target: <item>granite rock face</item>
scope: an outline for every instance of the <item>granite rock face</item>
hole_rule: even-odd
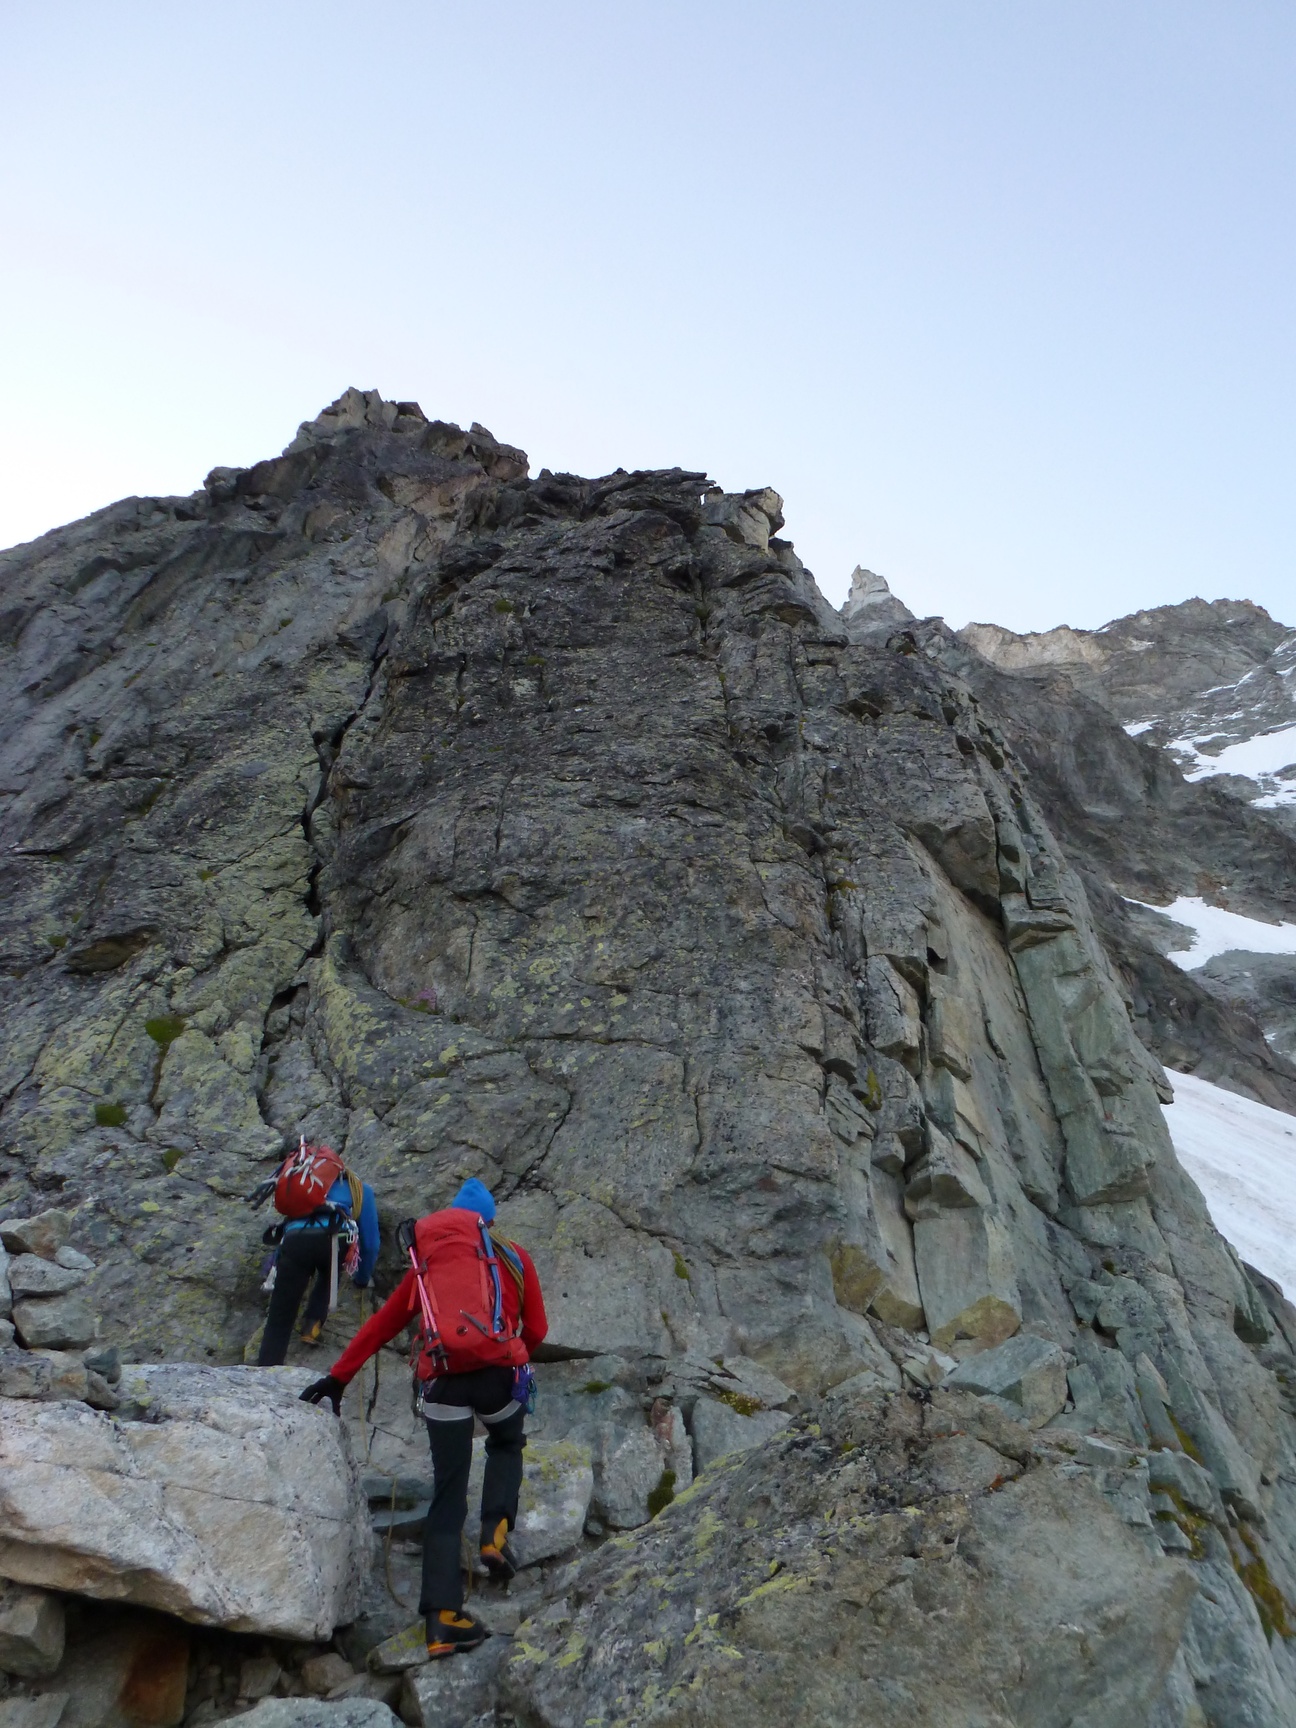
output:
[[[534,1251],[552,1318],[537,1431],[545,1440],[587,1449],[592,1519],[633,1527],[583,1565],[607,1569],[633,1641],[659,1572],[634,1555],[678,1538],[715,1553],[679,1598],[679,1626],[737,1613],[753,1648],[883,1623],[879,1589],[920,1641],[912,1671],[876,1671],[880,1711],[932,1681],[928,1721],[987,1710],[994,1662],[968,1675],[962,1709],[929,1601],[940,1600],[943,1535],[909,1553],[911,1519],[859,1528],[858,1576],[847,1586],[797,1548],[813,1612],[698,1519],[739,1480],[820,1516],[814,1413],[886,1451],[952,1363],[1025,1333],[1061,1354],[1067,1406],[1041,1431],[1095,1449],[1099,1509],[1036,1441],[934,1435],[933,1493],[963,1502],[1007,1604],[994,1624],[966,1592],[950,1610],[972,1648],[1044,1650],[1044,1619],[1091,1628],[1055,1657],[1092,1723],[1288,1722],[1296,1694],[1296,1315],[1228,1251],[1176,1161],[1159,1111],[1168,1086],[1112,927],[1088,834],[1029,751],[1019,676],[998,670],[936,622],[912,622],[872,577],[839,617],[779,533],[782,501],[769,489],[720,494],[703,474],[528,477],[525,458],[481,429],[429,423],[415,406],[352,391],[301,433],[280,459],[217,471],[191,499],[130,500],[0,559],[0,697],[12,718],[0,750],[0,1216],[63,1211],[97,1263],[74,1298],[136,1353],[237,1362],[258,1320],[260,1244],[239,1199],[299,1133],[328,1140],[377,1189],[386,1235],[380,1286],[398,1271],[391,1230],[472,1175],[493,1189],[504,1228]],[[531,1636],[540,1657],[508,1684],[524,1721],[581,1721],[612,1708],[611,1681],[584,1656]],[[24,1406],[20,1427],[73,1420],[129,1451],[144,1426],[56,1406]],[[1006,1678],[1020,1722],[1053,1722],[1029,1662]],[[375,1469],[423,1470],[392,1417],[375,1440]],[[712,1404],[766,1437],[725,1458]],[[1201,1470],[1184,1490],[1150,1486],[1162,1450]],[[1287,1083],[1277,1058],[1243,1046],[1279,1100]],[[741,1679],[714,1679],[726,1711],[753,1705]],[[656,1671],[642,1651],[626,1658],[646,1698]],[[1095,1528],[1118,1556],[1091,1579]],[[966,1406],[1006,1423],[996,1391]],[[1030,1573],[1032,1551],[1057,1557],[1051,1580]]]
[[[1146,1728],[1176,1657],[1196,1588],[1190,1569],[1149,1550],[1070,1461],[1030,1450],[1021,1429],[989,1429],[971,1399],[939,1399],[931,1406],[890,1394],[819,1425],[798,1421],[785,1439],[728,1461],[632,1544],[609,1543],[544,1610],[520,1627],[506,1670],[503,1694],[523,1722],[551,1728],[631,1722],[728,1726],[761,1721],[830,1728],[860,1723],[948,1728],[974,1723]]]

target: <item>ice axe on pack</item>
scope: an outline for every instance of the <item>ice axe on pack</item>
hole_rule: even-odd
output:
[[[448,1359],[425,1276],[426,1267],[420,1264],[415,1243],[415,1220],[407,1219],[398,1226],[397,1242],[401,1252],[407,1256],[413,1269],[415,1285],[419,1295],[422,1323],[422,1348],[419,1352],[432,1366],[444,1368]]]
[[[275,1172],[242,1198],[255,1212],[275,1193],[281,1179],[292,1167],[307,1168],[310,1162],[310,1153],[304,1132],[300,1136],[298,1150],[280,1163]]]

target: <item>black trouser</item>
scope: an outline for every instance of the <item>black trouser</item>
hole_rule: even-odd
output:
[[[303,1294],[313,1276],[315,1281],[306,1309],[307,1322],[324,1321],[329,1311],[333,1232],[321,1227],[311,1227],[285,1232],[278,1253],[276,1274],[258,1358],[258,1365],[282,1365],[285,1361],[291,1332]]]
[[[523,1464],[525,1411],[512,1399],[512,1368],[495,1367],[441,1377],[432,1382],[424,1398],[433,1463],[434,1493],[424,1536],[420,1613],[431,1616],[444,1609],[462,1610],[464,1593],[460,1546],[467,1513],[467,1493],[472,1459],[473,1415],[480,1415],[487,1428],[485,1470],[481,1508],[481,1526],[492,1535],[502,1519],[511,1530],[516,1522]]]

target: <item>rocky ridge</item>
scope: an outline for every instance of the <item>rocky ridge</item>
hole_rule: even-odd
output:
[[[1189,946],[1190,933],[1137,903],[1165,906],[1190,896],[1272,926],[1296,920],[1296,685],[1296,632],[1247,602],[1192,600],[1131,615],[1093,633],[1066,629],[1020,637],[997,626],[970,625],[943,649],[1005,717],[1054,828],[1083,878],[1105,939],[1140,1007],[1140,1032],[1167,1062],[1288,1109],[1296,1106],[1288,1067],[1296,1046],[1296,957],[1246,951],[1221,954],[1187,975],[1173,963],[1175,950]],[[1260,1040],[1285,1060],[1276,1070]]]
[[[1170,750],[1187,772],[1202,777],[1224,775],[1234,795],[1275,812],[1274,820],[1285,821],[1288,805],[1296,803],[1296,741],[1285,740],[1262,784],[1243,772],[1229,773],[1229,748],[1296,727],[1296,632],[1247,601],[1188,602],[1141,611],[1092,632],[1063,629],[1021,637],[998,626],[973,624],[959,632],[960,639],[1003,670],[1030,672],[1048,666],[1064,672],[1075,687],[1110,710],[1129,734]]]
[[[253,1230],[238,1200],[299,1131],[331,1141],[379,1192],[391,1280],[393,1225],[477,1174],[500,1196],[502,1225],[535,1251],[551,1309],[539,1436],[588,1458],[589,1499],[571,1565],[542,1565],[499,1685],[520,1722],[755,1720],[803,1695],[823,1722],[855,1720],[861,1695],[929,1722],[1057,1723],[1062,1674],[1091,1724],[1281,1725],[1296,1708],[1288,1603],[1296,1602],[1295,1314],[1218,1236],[1171,1149],[1159,1108],[1169,1040],[1288,1100],[1293,1078],[1241,1009],[1197,1029],[1119,924],[1111,878],[1121,816],[1090,796],[1096,770],[1029,731],[1049,695],[863,582],[839,618],[783,538],[777,493],[727,494],[688,472],[529,477],[521,452],[369,394],[349,391],[272,462],[214,473],[191,499],[131,500],[0,558],[6,732],[0,748],[1,1218],[64,1208],[97,1263],[86,1290],[133,1356],[237,1363],[260,1315]],[[350,1422],[390,1481],[418,1475],[393,1352],[351,1397]],[[1076,691],[1113,733],[1185,828],[1209,798]],[[959,1556],[966,1545],[1004,1585],[996,1621]],[[952,1675],[937,1628],[948,1612],[976,1663]],[[1289,837],[1245,810],[1264,856],[1282,865]],[[1166,860],[1148,841],[1120,879],[1145,886]],[[905,1630],[906,1667],[876,1654],[889,1615]],[[1047,1539],[1060,1570],[1041,1581],[1026,1559]],[[1101,1579],[1079,1533],[1092,1528],[1113,1560]],[[1088,1627],[1071,1661],[1061,1629]]]

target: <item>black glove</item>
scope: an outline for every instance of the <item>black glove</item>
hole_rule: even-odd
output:
[[[340,1404],[346,1385],[331,1374],[309,1384],[300,1395],[300,1400],[317,1405],[327,1400],[332,1406],[335,1415],[340,1415]]]

